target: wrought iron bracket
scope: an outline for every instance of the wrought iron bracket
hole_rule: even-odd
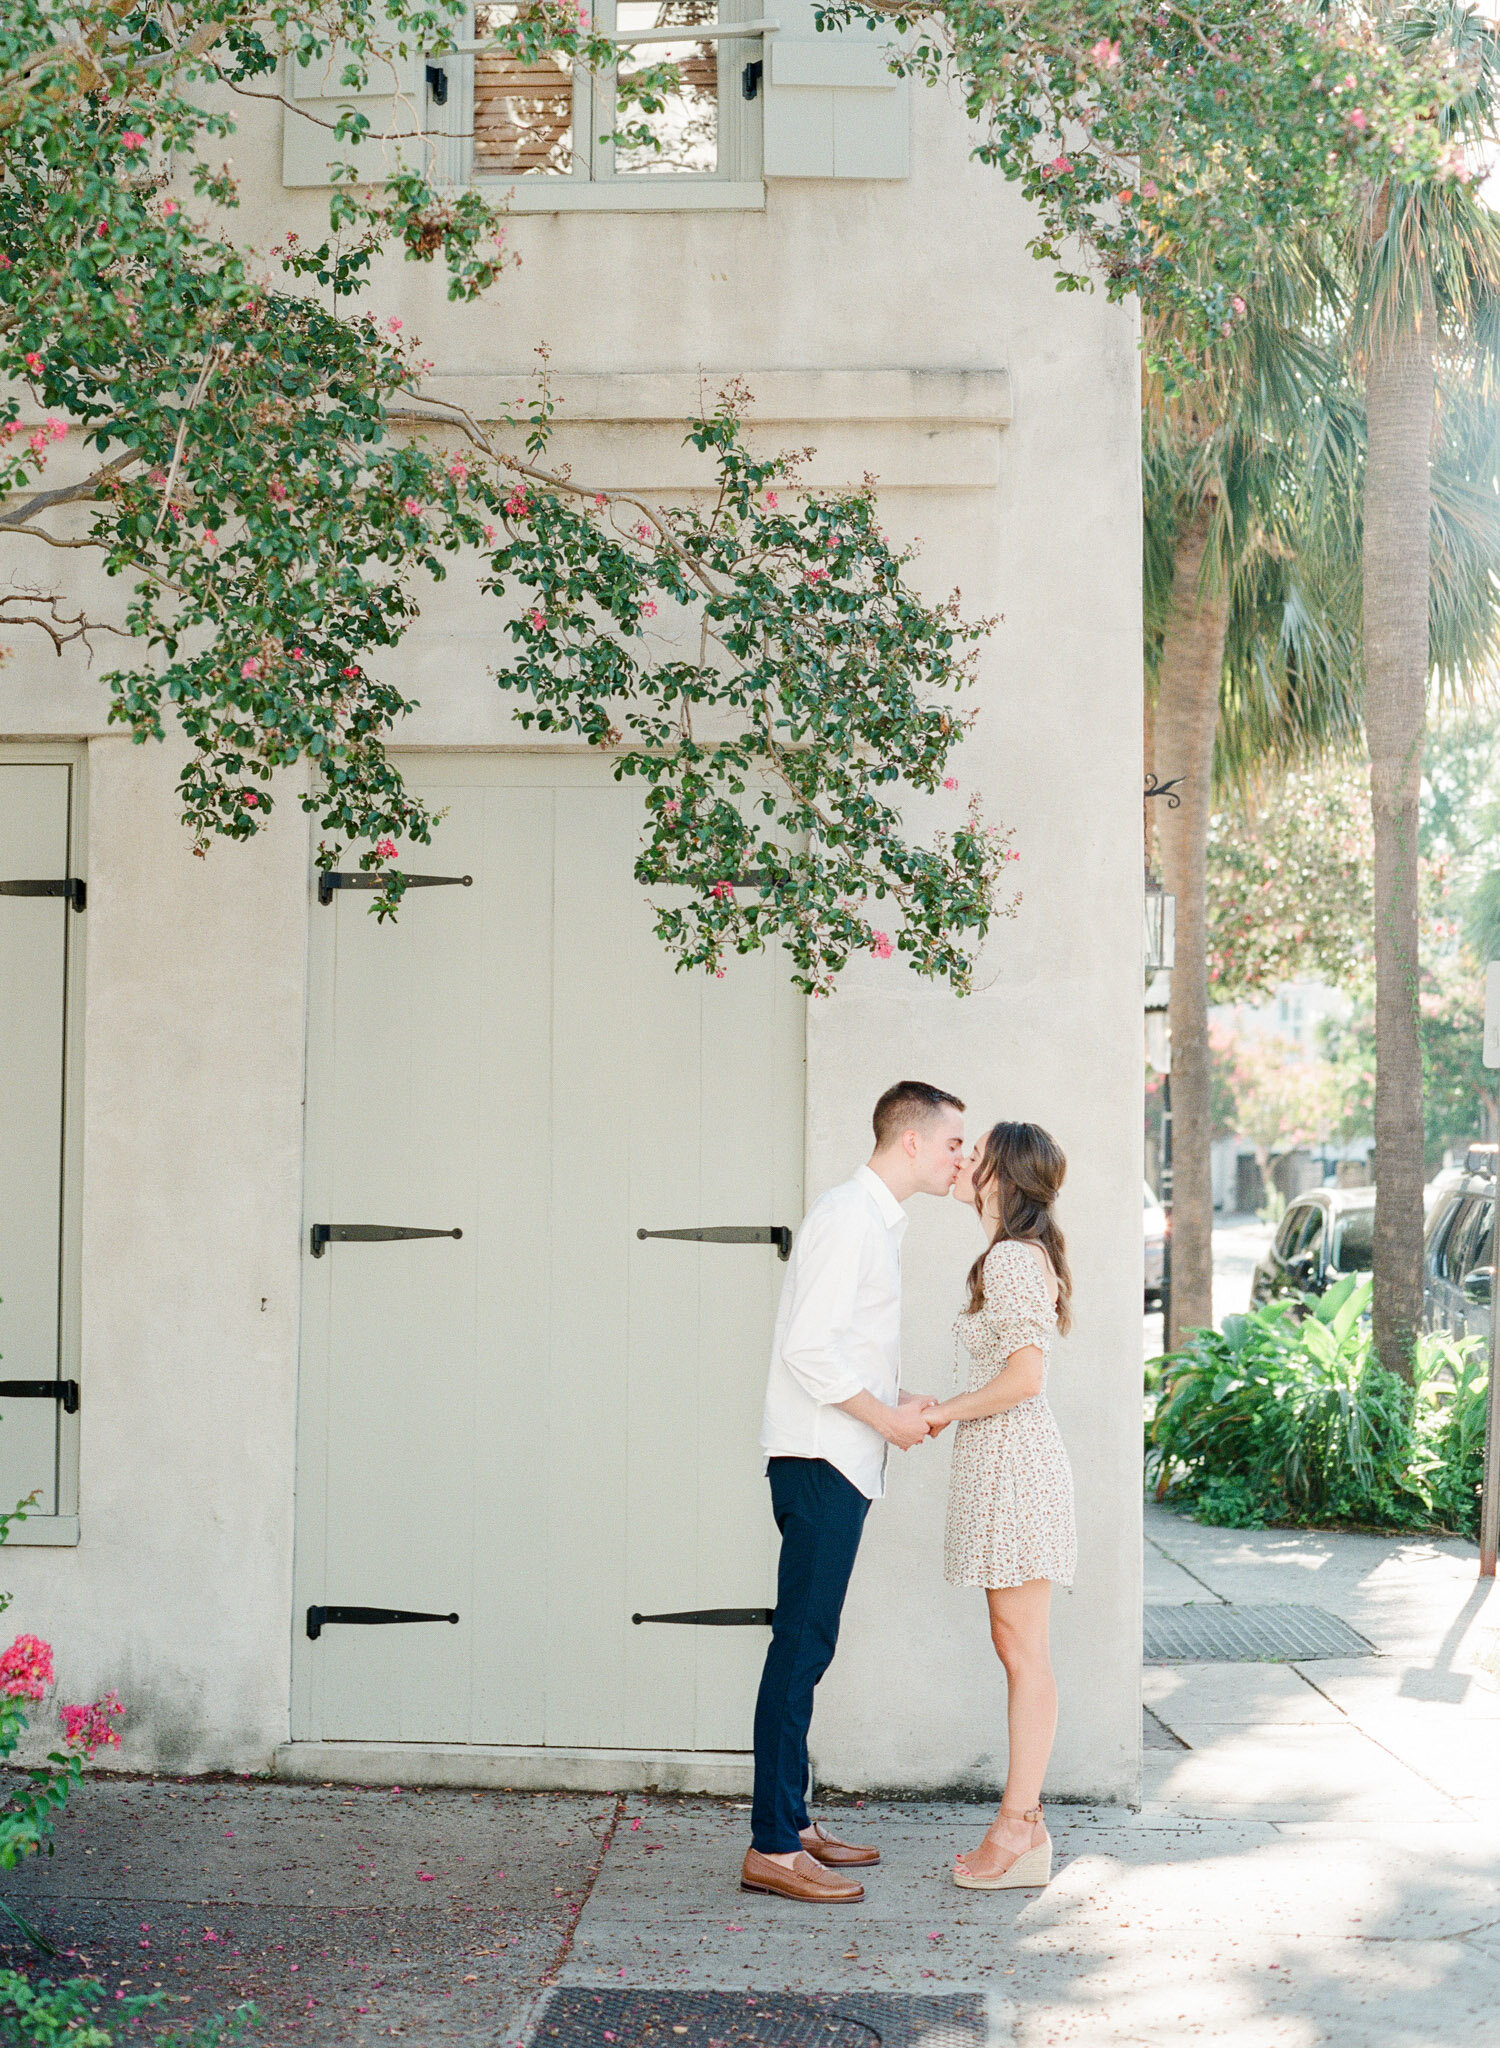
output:
[[[440,1229],[386,1226],[364,1224],[320,1224],[311,1226],[311,1256],[321,1258],[328,1243],[351,1242],[378,1242],[438,1238],[462,1239],[462,1229]]]
[[[333,1624],[372,1625],[442,1622],[456,1625],[461,1620],[457,1613],[442,1614],[359,1606],[317,1605],[306,1609],[306,1633],[309,1640],[317,1641],[324,1626]]]
[[[441,886],[472,886],[472,875],[454,876],[416,874],[401,876],[393,871],[320,871],[317,892],[318,902],[325,907],[332,903],[335,891],[344,890],[374,892],[384,890],[391,879],[402,879],[407,889]]]
[[[75,911],[83,911],[86,906],[86,883],[81,877],[67,878],[0,880],[0,894],[18,897],[65,897]]]
[[[631,1617],[633,1624],[658,1623],[709,1626],[772,1626],[775,1610],[758,1606],[757,1608],[729,1608],[654,1614],[634,1613]]]
[[[78,1412],[80,1401],[78,1381],[71,1379],[54,1379],[50,1380],[20,1380],[0,1381],[0,1398],[49,1399],[59,1402],[64,1412],[70,1414]]]
[[[1176,793],[1179,785],[1184,778],[1180,776],[1171,779],[1165,783],[1159,782],[1155,772],[1147,772],[1143,795],[1144,799],[1159,797],[1166,797],[1168,808],[1175,809],[1180,807],[1181,797]]]
[[[660,1239],[719,1244],[773,1244],[777,1249],[779,1258],[784,1262],[790,1258],[793,1233],[788,1226],[727,1226],[660,1230],[637,1229],[637,1240]]]

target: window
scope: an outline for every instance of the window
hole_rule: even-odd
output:
[[[1289,1262],[1297,1257],[1305,1247],[1311,1234],[1313,1224],[1319,1213],[1312,1205],[1298,1205],[1289,1209],[1283,1221],[1276,1243],[1277,1254],[1284,1261]]]
[[[1466,1269],[1463,1260],[1476,1215],[1481,1206],[1480,1198],[1468,1197],[1455,1203],[1451,1220],[1436,1247],[1433,1268],[1436,1276],[1457,1285]]]
[[[1448,1257],[1453,1281],[1459,1285],[1475,1267],[1488,1266],[1493,1234],[1493,1202],[1488,1198],[1476,1198],[1471,1205],[1460,1232],[1456,1231],[1449,1239]]]
[[[1372,1271],[1374,1214],[1373,1206],[1349,1211],[1335,1222],[1331,1265],[1341,1273]]]
[[[589,74],[560,54],[530,67],[483,45],[522,10],[513,0],[481,0],[474,10],[467,89],[469,145],[468,162],[458,173],[476,182],[518,183],[526,190],[544,181],[627,186],[746,181],[760,177],[759,104],[763,71],[762,36],[727,34],[725,29],[762,18],[742,0],[598,0],[598,28],[619,43],[619,63],[608,72]],[[630,82],[646,65],[675,63],[680,87],[647,109],[630,98]]]

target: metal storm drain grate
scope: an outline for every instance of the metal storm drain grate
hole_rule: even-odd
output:
[[[842,1994],[789,1995],[623,1988],[598,1990],[555,1990],[541,2014],[532,2037],[533,2048],[599,2048],[608,2033],[617,2048],[986,2048],[991,2038],[984,1995]]]
[[[1375,1655],[1375,1647],[1342,1619],[1319,1608],[1302,1605],[1240,1606],[1204,1603],[1183,1605],[1150,1605],[1144,1609],[1144,1657],[1147,1662],[1202,1661],[1259,1661],[1298,1662],[1311,1659]]]

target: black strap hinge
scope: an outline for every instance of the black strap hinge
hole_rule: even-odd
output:
[[[83,911],[86,906],[86,883],[81,877],[68,878],[0,880],[0,894],[19,897],[66,897],[75,911]]]
[[[321,1258],[328,1243],[353,1242],[365,1243],[440,1238],[462,1239],[461,1228],[441,1229],[383,1226],[366,1224],[334,1224],[318,1223],[311,1227],[311,1256]]]
[[[333,1624],[372,1625],[442,1622],[456,1625],[461,1620],[457,1613],[442,1614],[358,1606],[314,1605],[306,1609],[306,1633],[309,1640],[317,1641],[324,1626]]]
[[[758,1607],[754,1608],[728,1608],[645,1615],[638,1612],[631,1616],[633,1624],[660,1623],[708,1626],[772,1626],[774,1609]]]
[[[78,1381],[71,1379],[54,1379],[50,1380],[22,1380],[0,1381],[0,1398],[51,1399],[59,1402],[64,1412],[71,1414],[78,1412],[80,1402]]]
[[[775,1246],[782,1261],[789,1260],[793,1235],[791,1228],[786,1226],[725,1226],[659,1230],[637,1229],[638,1240],[662,1239],[715,1244],[770,1244]]]
[[[332,903],[334,891],[345,890],[374,892],[384,890],[392,879],[402,879],[407,889],[443,886],[472,886],[472,875],[454,876],[415,874],[401,876],[389,871],[324,871],[319,873],[317,893],[319,903],[326,907]]]

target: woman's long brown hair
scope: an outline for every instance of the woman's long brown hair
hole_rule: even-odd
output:
[[[1003,1121],[989,1130],[973,1172],[976,1208],[982,1215],[986,1190],[997,1185],[1000,1197],[1000,1220],[984,1253],[973,1263],[968,1276],[970,1313],[980,1310],[985,1301],[983,1271],[987,1253],[1002,1241],[1032,1242],[1042,1246],[1059,1280],[1056,1314],[1059,1333],[1066,1333],[1070,1326],[1071,1278],[1063,1236],[1053,1213],[1053,1204],[1066,1175],[1066,1157],[1051,1135],[1035,1124]]]

